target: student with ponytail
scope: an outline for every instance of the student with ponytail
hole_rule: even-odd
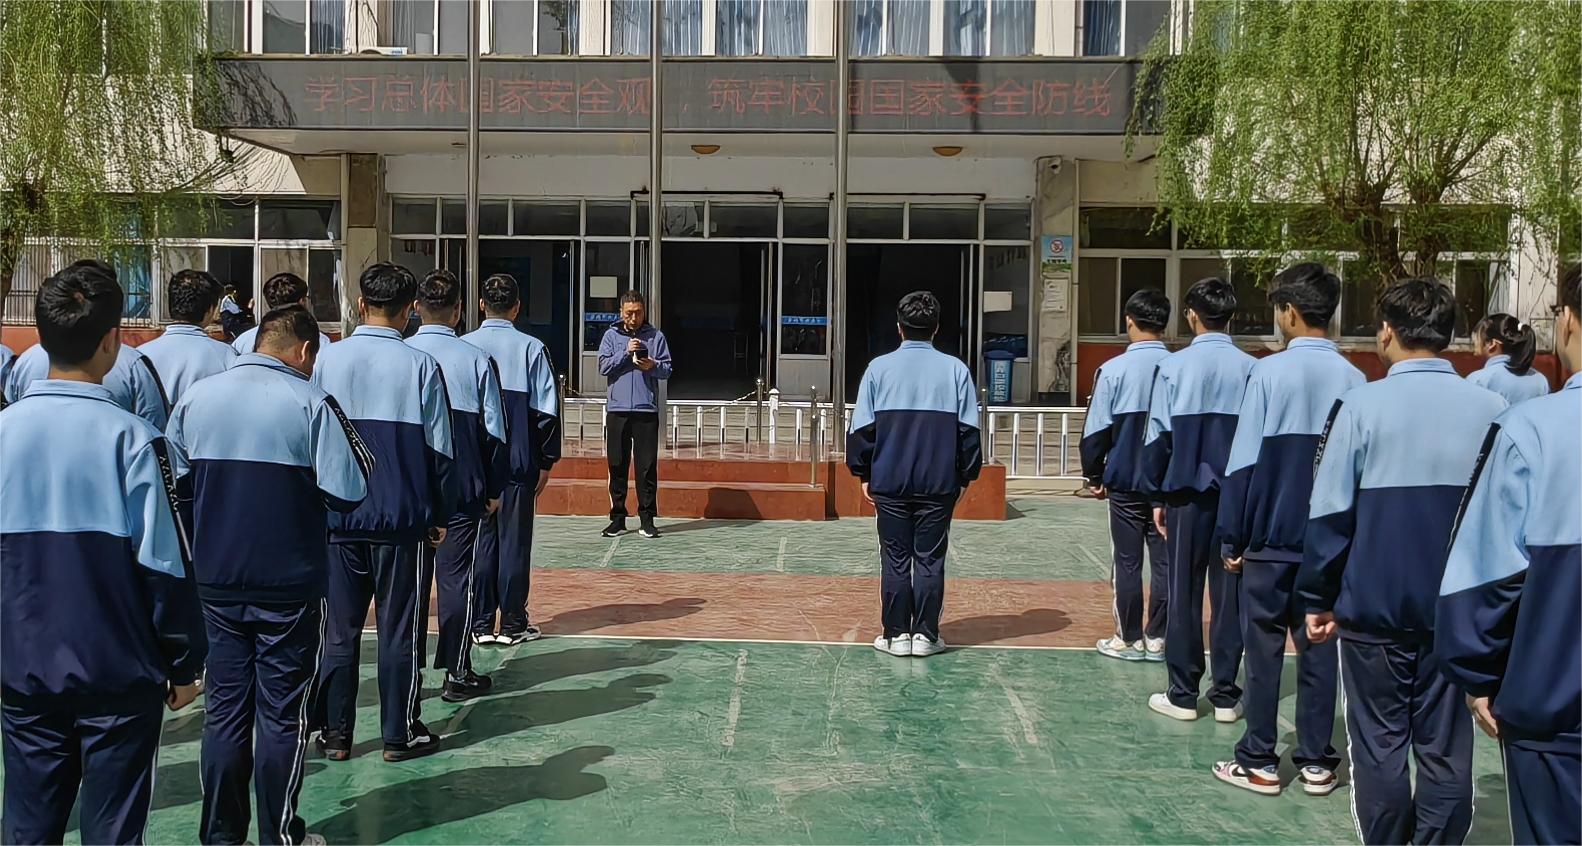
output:
[[[1479,354],[1488,357],[1484,367],[1468,376],[1468,381],[1501,395],[1511,405],[1549,393],[1550,388],[1547,378],[1531,368],[1537,346],[1535,333],[1531,326],[1508,314],[1496,313],[1483,318],[1474,328],[1474,345]]]

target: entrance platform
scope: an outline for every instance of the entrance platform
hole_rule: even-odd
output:
[[[744,520],[828,520],[843,517],[873,516],[873,507],[861,497],[860,484],[840,460],[812,459],[805,447],[733,444],[722,446],[682,447],[667,451],[660,459],[659,511],[668,517]],[[608,472],[602,443],[571,440],[536,508],[539,514],[597,516],[609,513]],[[985,466],[979,480],[970,486],[955,510],[957,520],[1004,520],[1006,516],[1006,467],[993,463]],[[628,485],[627,512],[636,515],[635,482]]]

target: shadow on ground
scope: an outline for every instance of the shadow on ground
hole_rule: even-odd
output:
[[[676,597],[660,603],[628,603],[603,605],[563,612],[544,622],[545,631],[554,634],[579,634],[609,627],[633,623],[676,619],[698,613],[707,602],[701,597]]]
[[[955,645],[974,645],[1060,631],[1071,625],[1071,619],[1066,612],[1056,609],[1030,609],[1019,614],[995,614],[964,618],[941,624],[941,634],[947,643]]]

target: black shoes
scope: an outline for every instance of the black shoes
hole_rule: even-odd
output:
[[[486,675],[480,675],[470,670],[461,677],[452,676],[448,674],[443,686],[442,699],[447,702],[460,702],[487,694],[492,686],[492,679]]]
[[[612,519],[608,526],[600,532],[602,537],[611,538],[617,537],[626,532],[625,519]]]
[[[528,624],[522,631],[513,633],[503,632],[496,636],[494,641],[497,645],[512,646],[541,638],[543,633],[537,625]]]
[[[351,743],[349,738],[337,733],[325,731],[320,733],[317,738],[317,745],[321,752],[327,760],[336,761],[344,761],[349,759],[351,755]]]
[[[385,744],[383,759],[387,762],[399,762],[423,757],[436,753],[440,748],[440,738],[429,730],[420,720],[412,725],[412,739],[404,744]]]
[[[653,518],[643,518],[639,532],[642,537],[649,539],[658,539],[661,535],[654,522]]]

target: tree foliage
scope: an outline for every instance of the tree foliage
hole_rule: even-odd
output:
[[[193,103],[215,83],[205,52],[205,7],[199,0],[0,0],[0,229],[0,297],[8,293],[26,239],[71,237],[112,255],[133,239],[150,239],[181,218],[205,213],[192,198],[235,171],[235,158],[222,152],[214,138],[193,129]]]
[[[1196,0],[1181,51],[1172,55],[1168,34],[1154,43],[1144,61],[1138,88],[1148,92],[1132,122],[1133,141],[1143,125],[1156,134],[1160,202],[1200,244],[1320,255],[1355,251],[1366,269],[1386,280],[1434,272],[1440,253],[1508,243],[1512,214],[1551,244],[1582,224],[1579,214],[1582,4],[1563,0]]]

